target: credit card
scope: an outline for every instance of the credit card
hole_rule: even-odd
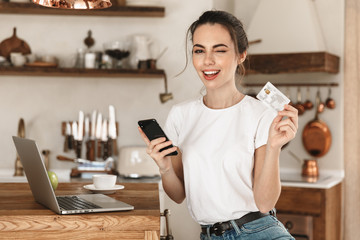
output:
[[[257,95],[256,97],[262,102],[271,107],[277,111],[281,111],[284,109],[284,105],[289,103],[290,101],[286,96],[271,83],[267,82],[265,85]]]

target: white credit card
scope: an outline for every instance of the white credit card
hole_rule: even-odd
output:
[[[261,101],[267,105],[268,105],[277,111],[281,111],[284,109],[284,105],[290,103],[290,100],[279,90],[271,83],[268,81],[265,85],[257,95],[256,97]]]

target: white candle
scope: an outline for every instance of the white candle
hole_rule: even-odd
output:
[[[101,140],[105,142],[106,141],[108,140],[108,136],[107,132],[108,134],[107,127],[107,121],[106,119],[103,121],[102,130]]]

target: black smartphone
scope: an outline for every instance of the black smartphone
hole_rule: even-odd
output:
[[[166,141],[169,141],[168,137],[167,137],[162,129],[158,123],[155,119],[149,119],[145,120],[142,120],[138,121],[138,124],[150,141],[151,141],[157,138],[164,137],[166,138]],[[174,156],[178,154],[178,153],[179,152],[175,151],[171,153],[166,155],[167,156]],[[161,149],[160,152],[166,149],[174,147],[171,145]]]

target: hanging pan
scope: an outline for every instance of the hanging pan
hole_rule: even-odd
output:
[[[18,52],[24,54],[22,55],[30,54],[31,52],[31,50],[28,44],[23,40],[17,37],[16,33],[16,29],[14,26],[13,30],[13,34],[11,37],[4,40],[0,43],[0,55],[6,58],[10,61],[10,53],[13,52]]]
[[[315,117],[312,121],[308,122],[304,128],[302,135],[302,139],[304,147],[311,156],[318,157],[324,156],[329,150],[331,145],[332,139],[331,133],[329,128],[327,124],[323,121],[319,119],[318,114],[319,114],[318,107],[321,101],[320,98],[320,93],[318,89],[316,99],[316,112]]]

